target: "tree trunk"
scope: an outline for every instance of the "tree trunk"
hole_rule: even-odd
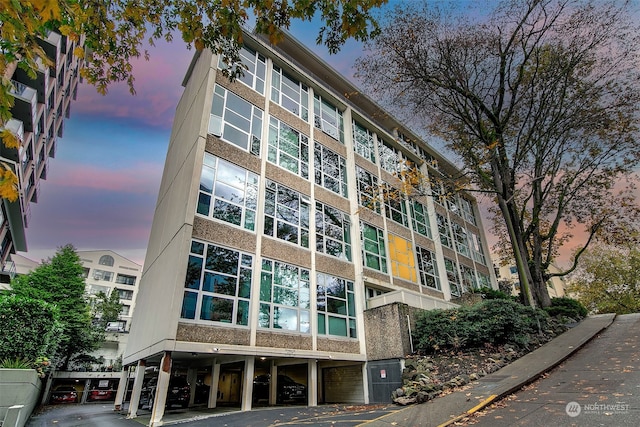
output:
[[[535,301],[537,306],[543,308],[547,307],[551,305],[551,299],[550,299],[546,283],[546,278],[543,271],[541,269],[534,267],[539,264],[534,262],[530,267],[532,279],[531,286],[531,290]]]

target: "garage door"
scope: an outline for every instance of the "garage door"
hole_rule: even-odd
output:
[[[348,366],[324,368],[322,373],[324,392],[324,399],[325,403],[352,403],[359,404],[364,403],[364,397],[362,365],[351,365]]]

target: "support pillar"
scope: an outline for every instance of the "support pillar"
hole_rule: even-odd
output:
[[[190,407],[194,405],[195,395],[196,389],[197,377],[198,369],[193,367],[189,367],[187,371],[187,382],[189,383],[190,387],[190,397],[188,405]]]
[[[161,361],[157,384],[155,392],[151,417],[149,427],[154,427],[163,425],[163,418],[165,409],[167,393],[171,374],[172,360],[170,351],[165,351]]]
[[[142,359],[139,360],[135,371],[135,375],[131,398],[129,405],[128,411],[127,418],[136,418],[141,392],[142,387],[144,379],[146,364],[146,360]]]
[[[255,367],[255,356],[246,356],[245,359],[245,367],[244,371],[242,392],[241,405],[241,411],[250,411],[252,406],[253,382]]]
[[[122,410],[122,405],[128,384],[128,379],[129,367],[123,367],[118,385],[114,403],[114,411],[118,411]]]
[[[85,404],[87,401],[90,390],[91,379],[85,379],[83,390],[80,402],[81,404]]]
[[[318,406],[318,383],[317,360],[315,359],[308,359],[308,373],[307,390],[307,394],[308,406]]]
[[[278,368],[276,364],[271,360],[270,378],[269,393],[269,405],[275,405],[277,402],[277,384]]]
[[[221,366],[217,361],[217,359],[214,359],[212,368],[212,372],[210,390],[208,402],[208,408],[215,408],[217,405],[217,401],[218,389]]]

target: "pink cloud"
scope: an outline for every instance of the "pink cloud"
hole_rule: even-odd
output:
[[[98,94],[95,89],[87,84],[82,85],[73,108],[86,114],[110,118],[124,118],[136,121],[140,121],[145,124],[167,128],[171,126],[176,106],[183,90],[181,84],[192,57],[194,51],[188,51],[182,41],[177,40],[173,43],[161,43],[149,49],[150,53],[150,60],[138,59],[131,61],[134,69],[133,74],[136,79],[134,83],[136,94],[132,96],[126,83],[113,84],[108,88],[108,92],[105,96]]]
[[[52,184],[57,185],[63,185],[69,187],[78,187],[119,192],[141,194],[156,194],[160,183],[161,171],[157,164],[147,163],[139,163],[126,169],[116,170],[105,169],[92,166],[67,163],[67,164],[60,163],[55,166],[60,170],[48,181]]]

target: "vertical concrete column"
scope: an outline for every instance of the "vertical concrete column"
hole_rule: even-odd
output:
[[[308,406],[318,406],[318,390],[319,386],[318,382],[317,359],[310,359],[308,362],[308,377],[307,392]]]
[[[139,403],[141,391],[144,379],[146,363],[144,359],[139,360],[136,368],[134,381],[131,399],[128,410],[127,418],[137,418],[137,411]]]
[[[89,389],[91,381],[90,379],[86,379],[84,383],[83,392],[82,394],[80,403],[84,405],[87,401],[88,396],[90,391]]]
[[[277,402],[277,380],[278,368],[274,361],[271,361],[270,377],[269,392],[269,405],[275,405]]]
[[[119,412],[122,408],[122,404],[124,399],[125,392],[128,385],[128,377],[129,367],[123,367],[118,385],[114,403],[114,410]]]
[[[241,402],[241,411],[247,411],[251,410],[252,404],[253,385],[253,381],[255,369],[255,356],[246,356],[245,359],[245,365],[243,383],[242,397]]]
[[[161,361],[157,384],[154,399],[152,412],[149,427],[161,426],[163,424],[162,419],[164,414],[167,394],[170,379],[172,363],[171,352],[169,351],[165,351]]]
[[[210,388],[208,404],[208,408],[216,408],[217,404],[218,387],[220,374],[220,367],[221,367],[219,363],[217,363],[217,359],[214,359],[212,369],[211,384]]]
[[[362,368],[363,381],[364,403],[368,405],[370,400],[369,396],[368,375],[367,362],[365,362],[361,364]]]
[[[190,387],[190,393],[189,406],[193,406],[194,403],[197,379],[197,368],[189,367],[187,373],[187,382],[189,383]]]

